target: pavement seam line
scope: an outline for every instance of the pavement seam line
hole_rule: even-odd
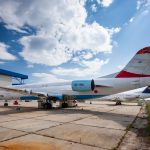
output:
[[[75,119],[74,121],[64,122],[60,122],[56,121],[59,123],[61,123],[61,124],[54,126],[43,129],[38,130],[35,132],[38,132],[46,129],[53,128],[59,126],[65,125],[66,124],[70,124],[68,123],[72,124],[74,123],[70,123],[76,121]],[[89,117],[81,118],[79,120],[80,120],[90,117],[93,117],[91,116],[87,116]],[[46,121],[50,121],[52,120],[48,120]],[[77,118],[77,122],[78,120]],[[53,120],[52,122],[54,122]]]
[[[15,139],[16,138],[22,137],[30,134],[31,133],[25,133],[27,134],[17,136],[4,140],[0,141],[0,145],[2,142],[4,142]],[[0,147],[1,147],[2,146],[0,146]]]
[[[3,126],[0,126],[0,127],[12,130],[23,132],[28,133],[28,132],[21,130],[16,129]]]
[[[120,130],[118,131],[122,130],[120,131],[126,131],[123,129],[118,129],[105,127],[102,127],[91,125],[79,124],[75,123],[71,123],[69,124],[79,125],[86,126],[99,128],[103,128],[115,130]]]
[[[132,127],[132,126],[135,122],[137,119],[139,114],[140,114],[142,107],[141,107],[138,113],[132,123],[127,127],[125,131],[127,131],[125,133],[120,140],[118,144],[114,149],[115,150],[117,150],[123,141],[128,132]]]

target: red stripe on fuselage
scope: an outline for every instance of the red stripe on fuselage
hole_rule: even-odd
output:
[[[138,74],[129,72],[122,70],[124,71],[122,71],[115,77],[118,78],[128,78],[141,77],[150,77],[150,75]]]
[[[137,52],[137,54],[143,54],[150,53],[150,47],[146,47],[142,49]]]

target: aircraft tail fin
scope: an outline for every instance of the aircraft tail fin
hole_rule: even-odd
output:
[[[138,51],[136,54],[125,67],[124,69],[117,74],[115,78],[131,78],[146,77],[150,77],[150,46],[146,47]]]
[[[142,93],[149,94],[150,94],[150,86],[146,87]]]

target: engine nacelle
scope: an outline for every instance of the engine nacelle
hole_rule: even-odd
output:
[[[74,80],[76,81],[72,81],[72,90],[75,91],[82,92],[89,91],[93,91],[95,87],[95,85],[94,80]]]

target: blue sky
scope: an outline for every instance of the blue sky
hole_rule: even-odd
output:
[[[26,82],[53,82],[76,79],[85,79],[94,78],[119,71],[133,57],[137,50],[149,45],[150,41],[149,26],[150,28],[150,0],[75,0],[71,1],[61,0],[46,0],[42,1],[38,0],[27,1],[11,0],[0,0],[0,68],[22,73],[28,75],[30,79]]]

